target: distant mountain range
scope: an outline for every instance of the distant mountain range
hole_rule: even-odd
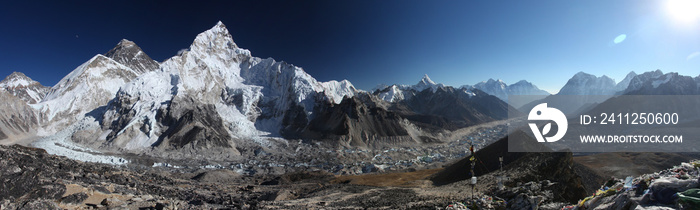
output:
[[[388,109],[397,113],[405,118],[413,121],[418,124],[436,129],[441,128],[446,128],[451,130],[467,126],[495,120],[507,119],[508,110],[515,110],[503,101],[478,89],[462,87],[456,88],[433,82],[426,74],[416,85],[395,85],[387,86],[382,89],[376,89],[373,94],[384,101],[392,103]]]
[[[487,93],[495,96],[502,100],[507,102],[511,105],[517,108],[529,102],[546,97],[551,94],[546,91],[540,89],[536,86],[529,82],[525,80],[520,80],[519,82],[509,85],[507,85],[504,81],[500,80],[489,79],[489,80],[478,83],[472,86],[466,85],[462,86],[462,88],[473,89],[478,89]],[[522,101],[512,101],[508,99],[508,95],[527,95],[534,96],[528,99],[530,100]],[[542,96],[540,97],[534,97],[536,96]]]

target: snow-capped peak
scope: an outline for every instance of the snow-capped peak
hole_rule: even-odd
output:
[[[136,45],[134,42],[126,39],[122,39],[118,44],[120,46],[128,47],[132,47]]]
[[[98,54],[86,62],[75,69],[56,84],[47,95],[42,102],[37,104],[36,108],[44,112],[47,121],[51,121],[58,115],[62,116],[54,119],[62,121],[69,122],[80,119],[86,113],[106,104],[109,100],[113,98],[121,86],[132,79],[137,77],[139,73],[124,65],[108,57]],[[61,129],[61,127],[48,128],[51,129]]]
[[[499,79],[495,80],[491,78],[488,81],[479,83],[480,84],[484,84],[492,86],[497,86],[499,88],[504,89],[508,86],[507,85],[503,80]]]
[[[491,83],[506,84],[505,83],[502,79],[498,79],[494,80],[495,79],[491,78],[486,81],[482,81],[482,82]]]
[[[210,116],[220,117],[223,124],[236,139],[256,138],[260,135],[279,134],[287,125],[286,117],[292,108],[299,119],[310,117],[316,104],[323,101],[338,104],[346,97],[352,97],[357,91],[348,80],[319,82],[301,68],[282,61],[278,62],[271,58],[263,59],[251,56],[249,51],[238,47],[223,23],[218,22],[214,27],[197,35],[189,50],[171,58],[160,64],[161,71],[151,72],[144,74],[122,87],[119,96],[120,105],[111,107],[103,117],[110,120],[122,118],[131,122],[118,128],[114,135],[120,135],[132,125],[148,125],[149,129],[119,137],[133,140],[135,147],[146,147],[159,138],[150,134],[161,129],[154,118],[161,106],[181,110],[190,109],[194,106],[214,105]],[[118,114],[132,111],[137,114],[132,117]],[[187,100],[188,106],[180,106],[178,101]]]
[[[137,72],[142,73],[155,70],[159,68],[159,64],[148,56],[142,49],[133,42],[126,39],[122,39],[116,46],[105,54],[106,57],[110,58],[119,63],[129,67]]]
[[[440,83],[436,83],[431,80],[427,74],[425,74],[419,82],[415,85],[410,88],[420,92],[426,89],[431,89],[433,92],[437,90],[437,88],[442,87],[444,87],[444,85]]]
[[[7,91],[13,95],[18,97],[29,104],[33,104],[39,102],[48,93],[49,87],[44,86],[28,77],[24,74],[20,72],[14,72],[4,79],[5,80],[0,81],[0,89]]]
[[[387,88],[382,89],[384,90],[378,90],[384,92],[380,92],[378,96],[383,100],[389,102],[394,102],[399,101],[404,99],[403,91],[396,85],[392,85]]]
[[[422,77],[421,81],[417,84],[433,85],[437,84],[431,80],[427,74],[426,74]]]
[[[391,102],[395,102],[403,100],[409,97],[417,92],[421,92],[427,89],[429,89],[433,92],[437,91],[439,87],[444,89],[445,85],[441,83],[436,83],[430,79],[430,78],[426,73],[417,84],[413,85],[399,85],[395,84],[390,86],[383,85],[379,85],[376,87],[374,92],[378,94],[379,98],[383,99],[384,101]]]
[[[597,77],[593,75],[582,72],[579,72],[572,77],[572,78],[568,80],[564,87],[559,91],[558,95],[612,95],[616,92],[615,89],[616,84],[614,80],[606,76]]]
[[[25,87],[39,82],[37,82],[31,79],[24,74],[20,72],[13,72],[12,74],[8,75],[5,79],[0,82],[0,87],[6,88],[10,88]]]
[[[625,78],[618,83],[615,88],[618,91],[622,91],[626,89],[629,85],[632,80],[637,74],[633,71],[632,71],[628,73]]]
[[[504,101],[508,102],[508,95],[539,95],[543,96],[550,95],[548,92],[540,89],[536,86],[529,82],[525,80],[521,80],[514,84],[508,85],[501,79],[493,80],[495,79],[489,79],[489,80],[478,83],[470,87],[473,88],[478,89],[490,95],[495,96]],[[515,106],[519,106],[523,104],[510,104]],[[470,86],[462,86],[468,88]],[[534,100],[536,97],[533,97]]]
[[[197,35],[190,49],[193,51],[202,50],[211,50],[234,49],[238,48],[227,28],[225,26],[220,20],[215,26],[208,30]]]

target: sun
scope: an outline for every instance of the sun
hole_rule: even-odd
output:
[[[700,17],[700,0],[667,0],[666,4],[666,8],[669,14],[676,20],[682,22],[693,22],[697,21]]]

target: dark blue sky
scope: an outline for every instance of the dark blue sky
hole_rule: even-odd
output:
[[[492,78],[500,78],[511,84],[524,78],[551,92],[555,92],[576,72],[582,71],[598,75],[606,74],[619,81],[630,71],[640,72],[658,69],[694,76],[700,75],[700,7],[685,4],[681,8],[697,8],[687,14],[667,6],[669,1],[599,0],[573,1],[550,0],[520,1],[467,0],[461,1],[223,1],[190,2],[150,1],[102,2],[92,1],[0,2],[0,78],[14,71],[20,71],[50,87],[75,68],[98,53],[106,53],[123,38],[134,41],[152,58],[162,61],[176,54],[178,50],[188,47],[197,34],[210,28],[219,20],[224,22],[238,45],[251,51],[254,56],[283,60],[301,67],[320,81],[348,79],[359,88],[368,90],[380,83],[415,84],[423,74],[428,74],[434,81],[456,86],[475,83]]]

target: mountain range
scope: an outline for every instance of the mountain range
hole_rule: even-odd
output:
[[[344,147],[377,148],[387,146],[428,144],[442,141],[440,137],[445,133],[469,126],[506,119],[509,113],[522,114],[516,109],[527,104],[506,104],[509,95],[535,95],[546,97],[549,93],[524,80],[507,86],[504,81],[491,79],[471,86],[453,87],[434,82],[426,75],[415,85],[378,86],[372,93],[357,89],[348,80],[319,82],[301,68],[285,62],[254,57],[249,50],[238,47],[225,25],[219,22],[212,28],[197,35],[188,49],[162,62],[155,61],[133,42],[125,39],[103,55],[95,55],[63,78],[54,87],[46,87],[18,72],[12,73],[0,83],[0,96],[5,102],[0,105],[0,139],[7,141],[38,138],[41,144],[59,147],[97,148],[101,150],[182,158],[195,157],[235,158],[248,148],[268,145],[274,138],[311,140]],[[665,94],[697,94],[700,79],[679,75],[675,73],[663,74],[658,70],[637,75],[632,71],[620,84],[605,76],[599,77],[581,72],[574,75],[557,94],[564,95]]]
[[[521,111],[530,110],[534,105],[547,101],[551,106],[560,107],[560,110],[568,115],[574,115],[589,110],[608,99],[617,95],[694,95],[699,94],[700,82],[700,76],[694,77],[681,75],[673,72],[664,74],[662,70],[657,70],[641,73],[629,72],[624,79],[617,83],[612,79],[604,75],[599,77],[582,72],[575,74],[556,95],[575,95],[581,97],[568,98],[564,100],[557,99],[550,97],[532,101],[524,105],[517,108]]]
[[[495,96],[502,100],[507,102],[511,105],[517,108],[525,104],[545,97],[552,94],[548,92],[540,89],[536,86],[529,82],[525,80],[521,80],[511,85],[507,85],[504,81],[500,80],[489,79],[489,80],[478,83],[472,86],[466,85],[462,86],[462,88],[473,89],[478,89],[487,93]],[[513,101],[508,99],[508,95],[527,95],[531,96],[529,100],[521,101]]]
[[[238,47],[224,24],[219,22],[212,28],[198,35],[188,49],[162,62],[154,61],[133,42],[125,39],[106,53],[94,56],[67,75],[51,88],[45,87],[20,73],[13,73],[0,83],[2,98],[6,101],[0,111],[0,137],[7,139],[39,138],[37,145],[63,146],[77,143],[77,147],[95,148],[108,151],[156,154],[183,158],[197,156],[236,157],[242,149],[257,145],[264,145],[272,138],[316,140],[347,147],[373,147],[385,145],[418,144],[437,142],[436,133],[496,120],[506,119],[510,107],[504,102],[479,90],[457,89],[433,82],[427,76],[415,86],[391,86],[401,91],[390,97],[387,92],[371,93],[356,89],[348,80],[319,82],[301,68],[288,63],[270,58],[264,59],[252,56],[250,51]],[[454,111],[448,111],[447,106],[454,107]]]

